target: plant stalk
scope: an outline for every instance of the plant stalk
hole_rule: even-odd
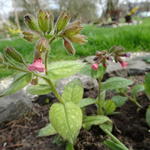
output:
[[[118,140],[111,132],[110,133],[107,129],[101,128],[107,135],[111,137],[113,141],[120,145],[125,149],[123,150],[129,150],[120,140],[119,142],[119,138]]]
[[[48,58],[50,49],[48,50],[46,51],[45,56],[45,73],[47,76],[48,72]],[[49,41],[50,48],[51,48],[51,43],[55,40],[56,36],[55,34]]]
[[[60,95],[57,91],[55,86],[52,81],[48,78],[44,76],[40,75],[36,73],[34,73],[34,75],[43,79],[47,82],[52,89],[52,91],[60,102],[63,104],[64,103],[63,100]]]

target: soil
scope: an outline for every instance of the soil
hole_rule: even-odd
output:
[[[40,128],[44,127],[48,122],[48,111],[51,104],[46,104],[48,105],[34,103],[34,111],[31,113],[17,120],[0,124],[0,150],[65,150],[64,146],[65,144],[60,137],[53,136],[38,138],[37,134]],[[138,109],[136,105],[129,101],[127,101],[125,105],[116,111],[121,113],[111,116],[110,116],[114,123],[113,134],[119,139],[131,150],[150,150],[150,129],[146,123],[145,119],[145,115],[146,109],[150,103],[150,102],[143,92],[138,97],[138,102],[142,105],[142,109]],[[102,143],[106,137],[104,133],[97,126],[93,126],[91,130],[89,131],[82,129],[78,137],[77,142],[75,146],[75,150],[108,150]],[[97,92],[85,90],[85,97],[96,97]],[[136,77],[130,77],[137,83],[143,81],[143,76],[138,76]],[[91,105],[90,113],[95,113],[95,107]],[[38,102],[42,101],[43,97],[41,96],[38,101]]]

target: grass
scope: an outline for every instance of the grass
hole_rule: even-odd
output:
[[[87,43],[83,45],[75,45],[77,52],[75,56],[68,56],[68,55],[65,50],[62,46],[62,41],[60,40],[54,42],[51,49],[51,54],[49,58],[50,61],[62,60],[71,59],[75,59],[91,55],[94,55],[97,50],[101,50],[108,49],[113,46],[115,45],[119,45],[123,46],[126,50],[127,51],[135,52],[136,51],[150,51],[150,33],[149,35],[150,27],[150,19],[145,19],[143,20],[143,24],[130,26],[126,26],[115,28],[109,28],[99,27],[91,25],[85,25],[83,32],[83,34],[87,36],[88,38],[88,43]],[[13,47],[15,48],[22,53],[22,54],[26,59],[28,63],[32,63],[33,56],[34,44],[32,44],[20,38],[14,38],[10,40],[0,40],[0,51],[9,46],[9,47]],[[13,73],[10,71],[4,71],[4,69],[2,69],[0,73],[0,77],[4,77],[9,75]]]

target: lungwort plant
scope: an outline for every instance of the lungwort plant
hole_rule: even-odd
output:
[[[53,63],[48,64],[48,57],[51,50],[51,45],[54,40],[58,39],[62,39],[64,46],[69,54],[75,54],[75,49],[72,43],[77,43],[82,44],[86,42],[85,36],[80,34],[82,27],[79,21],[77,21],[70,23],[70,16],[66,12],[62,12],[54,24],[54,18],[52,13],[47,11],[40,10],[36,18],[30,15],[27,15],[24,17],[26,25],[29,27],[29,30],[22,33],[24,38],[29,41],[36,43],[34,53],[34,59],[32,64],[27,64],[23,57],[19,52],[12,48],[6,48],[0,55],[0,67],[3,68],[15,70],[21,72],[18,73],[10,87],[1,93],[0,97],[12,94],[23,88],[29,84],[28,91],[33,94],[45,94],[53,92],[58,100],[58,102],[54,104],[50,107],[49,114],[50,124],[45,128],[48,129],[45,134],[49,135],[58,134],[61,136],[69,143],[67,147],[71,147],[72,149],[80,130],[82,126],[82,122],[83,118],[81,109],[79,105],[81,99],[83,95],[83,89],[80,82],[77,80],[70,83],[66,86],[64,91],[61,96],[57,91],[55,85],[56,80],[72,75],[79,71],[84,65],[83,63],[75,61],[64,61]]]
[[[127,100],[128,98],[124,95],[122,94],[129,86],[133,84],[133,82],[132,81],[125,78],[119,77],[112,77],[104,81],[104,77],[108,65],[108,61],[113,61],[117,63],[119,62],[122,67],[127,67],[128,63],[124,61],[123,61],[122,57],[128,57],[131,55],[123,52],[123,48],[119,46],[114,46],[108,50],[100,51],[97,52],[95,57],[94,58],[94,63],[90,66],[86,66],[82,73],[87,74],[91,76],[97,80],[98,84],[98,95],[96,99],[93,99],[89,98],[81,100],[81,106],[84,107],[88,106],[92,104],[95,104],[97,109],[97,115],[88,116],[84,116],[83,123],[83,127],[87,129],[90,129],[92,125],[98,125],[109,137],[108,139],[104,141],[104,144],[109,148],[113,150],[118,150],[116,149],[124,150],[128,150],[128,148],[123,144],[111,133],[112,129],[112,121],[107,117],[116,113],[115,111],[117,107],[121,107]],[[112,97],[108,99],[106,96],[106,92],[110,90],[120,94]]]

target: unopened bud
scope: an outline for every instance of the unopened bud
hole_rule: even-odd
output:
[[[32,79],[31,84],[33,85],[37,85],[38,83],[38,78],[34,78],[36,79]]]
[[[96,56],[101,56],[102,55],[100,51],[97,51],[96,54]]]
[[[68,26],[63,33],[64,36],[69,37],[79,34],[80,32],[83,28],[80,24],[79,20],[77,23],[77,21],[69,25]]]
[[[28,41],[32,42],[34,38],[34,35],[30,32],[23,32],[23,38],[27,40]]]
[[[35,31],[39,31],[39,30],[38,26],[36,22],[32,16],[26,15],[24,18],[26,24],[30,29]]]
[[[69,37],[69,40],[72,42],[80,44],[83,44],[87,42],[86,37],[86,36],[78,34],[76,35],[75,35],[71,37]]]
[[[105,67],[107,67],[107,63],[106,58],[103,58],[102,63],[103,67],[107,68]]]
[[[94,70],[98,70],[99,65],[98,64],[94,64],[90,67]]]
[[[74,55],[76,51],[75,50],[70,40],[65,38],[64,41],[64,47],[66,48],[67,52]]]
[[[67,25],[70,20],[70,17],[65,11],[61,13],[57,20],[56,27],[56,31],[57,33],[63,30]]]
[[[40,59],[42,56],[41,52],[36,49],[35,48],[34,55],[34,59]]]
[[[105,67],[106,69],[107,65],[106,63],[105,63],[103,63],[103,67]]]
[[[128,63],[124,61],[120,61],[122,62],[119,62],[122,67],[124,68],[128,66]]]
[[[47,32],[48,32],[49,28],[49,15],[47,11],[40,10],[38,14],[38,24],[40,28],[44,33]]]
[[[49,28],[48,32],[50,33],[53,29],[54,25],[54,17],[52,13],[51,12],[47,12],[49,13]]]
[[[37,43],[36,48],[40,53],[44,52],[48,50],[49,50],[49,45],[48,41],[44,38],[41,38]]]
[[[19,52],[12,48],[6,48],[5,52],[8,57],[10,57],[16,61],[20,63],[23,63],[24,65],[24,61],[22,56]]]

